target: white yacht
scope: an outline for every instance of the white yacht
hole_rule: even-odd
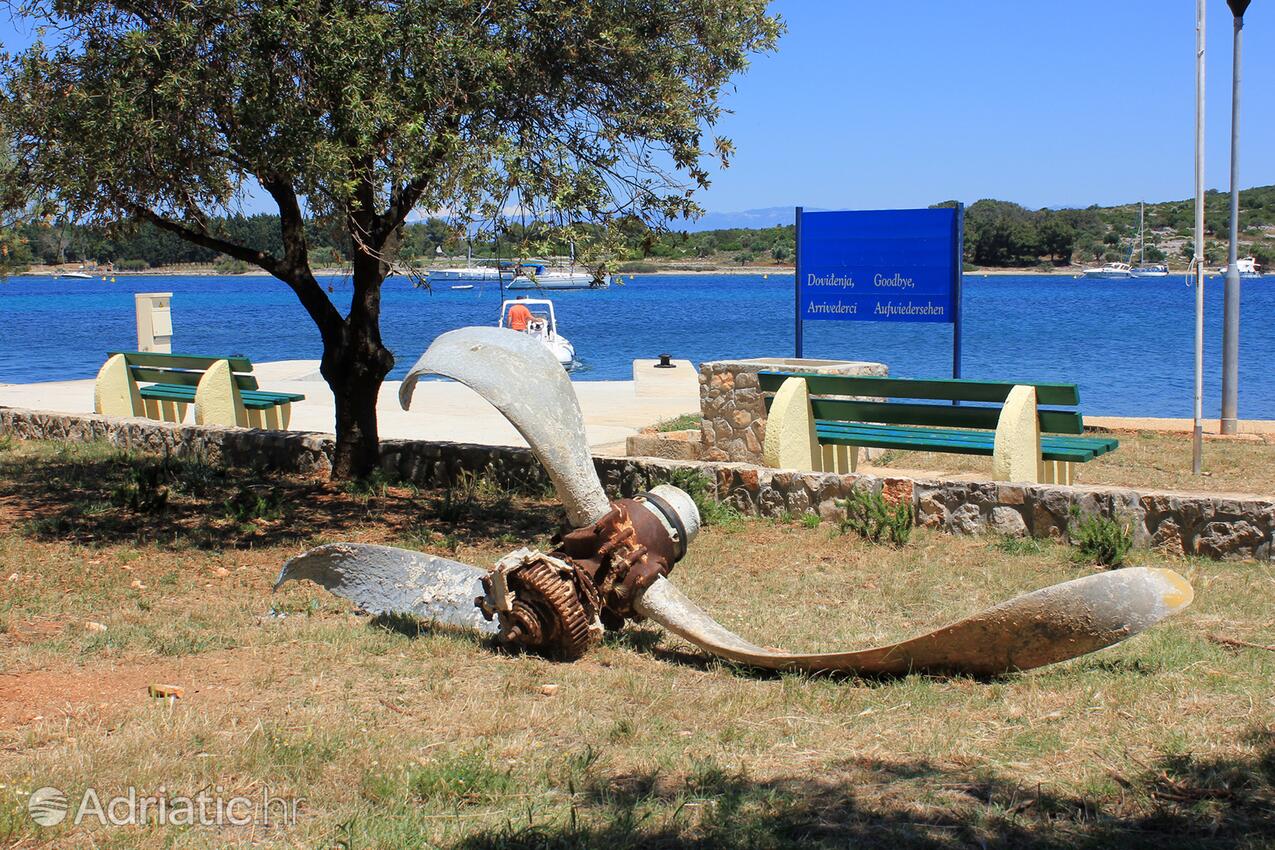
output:
[[[1129,264],[1118,262],[1109,262],[1098,268],[1083,269],[1082,277],[1094,279],[1123,279],[1132,277],[1132,270]]]
[[[1236,264],[1240,278],[1254,278],[1261,277],[1260,267],[1252,256],[1249,257],[1237,259]],[[1218,270],[1220,274],[1224,276],[1228,273],[1229,265],[1223,266]]]
[[[545,265],[537,263],[524,263],[514,268],[505,285],[506,289],[517,290],[537,289],[542,290],[603,289],[610,287],[610,275],[585,271],[576,271],[575,266],[575,247],[573,241],[570,245],[570,266],[566,269],[556,268],[547,270]]]
[[[514,300],[506,300],[502,302],[498,327],[517,330],[530,336],[538,341],[550,351],[564,368],[569,371],[577,365],[574,347],[567,339],[558,333],[553,303],[546,299],[534,299],[520,297]],[[516,304],[524,307],[530,314],[529,320],[524,313],[522,322],[516,317],[510,318],[510,311]]]
[[[1147,264],[1145,254],[1145,202],[1140,202],[1139,244],[1140,248],[1140,261],[1138,266],[1131,269],[1130,273],[1133,278],[1152,278],[1167,277],[1169,273],[1167,265],[1161,264]]]
[[[486,282],[497,283],[500,278],[500,270],[494,267],[482,266],[468,266],[428,270],[427,277],[430,284],[438,284],[477,283]]]
[[[604,274],[600,276],[585,271],[565,270],[545,270],[544,266],[530,266],[524,265],[515,271],[505,284],[505,288],[511,290],[533,290],[604,289],[610,287],[610,275]]]

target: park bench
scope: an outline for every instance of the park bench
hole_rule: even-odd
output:
[[[304,400],[303,394],[260,391],[250,360],[242,356],[212,357],[150,352],[111,352],[98,374],[95,386],[95,412],[102,414],[120,416],[140,416],[172,422],[182,422],[189,405],[194,404],[196,423],[271,429],[286,429],[289,425],[292,402]]]
[[[1077,406],[1080,397],[1076,385],[1049,383],[1025,384],[949,379],[922,380],[764,371],[759,373],[759,386],[766,395],[768,414],[763,454],[768,466],[818,471],[855,471],[859,447],[992,456],[994,480],[1071,484],[1075,466],[1118,448],[1117,439],[1083,436],[1083,420],[1080,412],[1056,408]],[[956,405],[932,402],[962,402]]]

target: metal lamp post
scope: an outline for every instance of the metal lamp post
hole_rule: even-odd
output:
[[[1202,427],[1204,308],[1204,214],[1205,204],[1204,171],[1205,73],[1205,23],[1206,19],[1205,0],[1197,0],[1196,17],[1196,111],[1195,134],[1195,222],[1194,245],[1195,295],[1195,386],[1193,414],[1193,474],[1200,475],[1202,470]]]
[[[1230,222],[1227,271],[1225,280],[1224,299],[1222,399],[1220,429],[1222,434],[1235,434],[1238,430],[1237,409],[1238,387],[1238,354],[1240,306],[1240,278],[1237,261],[1239,198],[1238,165],[1238,136],[1241,83],[1241,58],[1243,15],[1252,0],[1226,0],[1234,16],[1233,45],[1233,74],[1230,178]]]

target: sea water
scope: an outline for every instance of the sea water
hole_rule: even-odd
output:
[[[1078,383],[1084,414],[1190,418],[1193,392],[1194,292],[1182,277],[1130,280],[1092,280],[1061,276],[965,276],[963,291],[963,376],[972,379]],[[133,292],[173,291],[174,351],[205,355],[243,354],[256,361],[320,358],[320,334],[285,283],[262,276],[120,276],[115,282],[22,276],[0,283],[0,384],[92,378],[108,351],[136,348]],[[573,343],[581,363],[574,380],[623,380],[631,378],[631,360],[667,354],[690,361],[793,355],[794,332],[792,275],[696,275],[627,276],[608,290],[551,292],[561,332]],[[952,330],[947,324],[811,321],[805,324],[805,357],[882,361],[899,377],[950,377]],[[383,288],[383,338],[397,359],[391,378],[399,378],[438,334],[462,326],[495,324],[501,297],[495,285],[478,284],[471,290],[422,289],[401,278],[390,278]],[[1275,277],[1242,281],[1239,416],[1275,420]],[[1220,406],[1222,278],[1211,277],[1206,285],[1205,416],[1217,416]],[[346,310],[353,290],[348,277],[321,280],[339,309]]]

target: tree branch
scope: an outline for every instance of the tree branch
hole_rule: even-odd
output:
[[[122,205],[132,213],[162,230],[172,233],[188,241],[255,265],[282,279],[280,260],[267,252],[249,248],[211,235],[202,229],[197,230],[165,217],[148,208],[129,201],[123,201]]]
[[[292,289],[310,316],[325,336],[334,330],[342,321],[340,314],[327,297],[304,260],[298,268],[281,261],[270,253],[250,248],[212,236],[205,231],[193,229],[163,216],[146,207],[127,201],[121,201],[122,206],[140,218],[163,230],[174,234],[188,241],[258,266],[284,282]],[[299,204],[295,209],[299,221]],[[281,204],[281,219],[285,213]]]

